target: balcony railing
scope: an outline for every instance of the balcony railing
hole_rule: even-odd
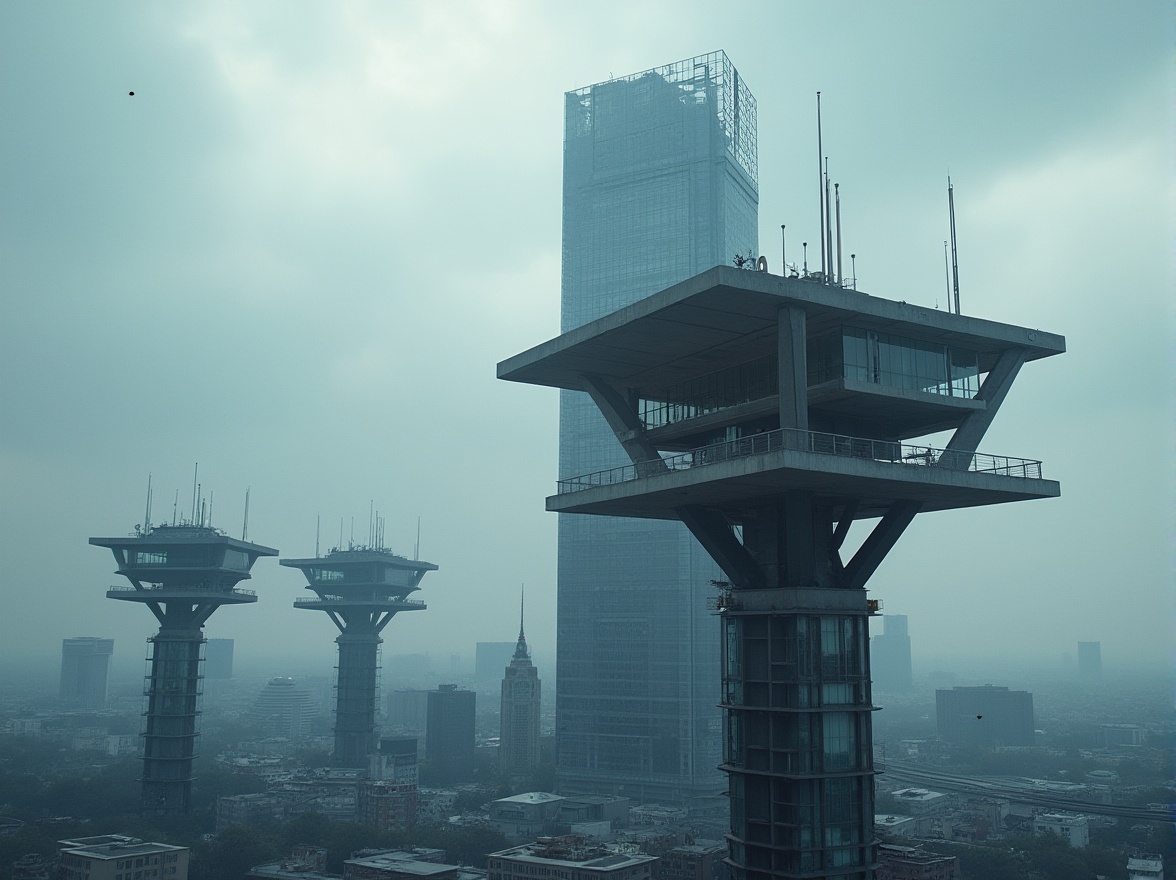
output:
[[[230,595],[256,597],[256,591],[242,588],[233,588],[229,589],[211,588],[200,584],[192,585],[168,585],[144,584],[141,589],[132,586],[118,585],[111,585],[108,589],[107,593],[125,593],[129,594],[140,593],[183,593],[188,594],[197,592],[209,594],[215,596]]]
[[[327,595],[319,598],[299,598],[294,601],[295,607],[317,606],[323,604],[337,604],[343,606],[361,605],[367,603],[393,603],[401,605],[424,607],[426,603],[422,600],[402,598],[391,596],[340,597]]]
[[[986,473],[1019,478],[1042,479],[1041,461],[940,449],[931,447],[793,429],[779,429],[719,443],[649,461],[626,465],[558,481],[558,494],[567,494],[595,487],[622,483],[655,476],[671,471],[684,470],[784,450],[881,462],[898,466],[936,467],[948,470]]]

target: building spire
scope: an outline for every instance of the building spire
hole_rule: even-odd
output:
[[[517,643],[513,659],[529,659],[529,651],[525,640],[524,627],[525,585],[521,586],[520,609],[520,629]]]

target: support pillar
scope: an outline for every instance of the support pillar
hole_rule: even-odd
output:
[[[375,750],[375,722],[378,648],[383,641],[377,633],[355,633],[343,632],[336,639],[339,651],[339,663],[337,673],[335,738],[333,762],[336,767],[367,768],[369,753]]]

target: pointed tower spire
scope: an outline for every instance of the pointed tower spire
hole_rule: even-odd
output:
[[[529,659],[529,651],[525,640],[524,627],[525,591],[525,585],[521,586],[520,609],[520,629],[517,643],[513,659]]]

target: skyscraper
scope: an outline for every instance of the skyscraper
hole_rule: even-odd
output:
[[[911,648],[906,615],[883,615],[883,634],[871,638],[871,662],[874,687],[882,692],[905,691],[910,690],[912,685],[911,656]]]
[[[114,640],[89,637],[63,639],[60,685],[60,698],[64,702],[83,707],[97,708],[105,705],[110,658],[113,652]]]
[[[540,761],[539,720],[541,701],[541,685],[536,668],[532,664],[524,633],[522,608],[521,607],[519,637],[510,663],[506,668],[501,687],[499,766],[505,774],[524,774],[537,767]]]
[[[560,515],[558,546],[557,677],[557,776],[562,793],[621,794],[643,801],[677,802],[723,792],[719,674],[719,623],[704,607],[719,570],[686,529],[677,523],[570,515]],[[562,329],[566,332],[741,254],[757,252],[758,194],[755,100],[724,52],[712,53],[567,93],[565,107],[562,299]],[[559,472],[562,478],[628,462],[587,393],[561,391]]]
[[[232,679],[233,673],[234,639],[207,639],[205,647],[205,679],[224,680]]]
[[[1086,682],[1095,682],[1101,680],[1102,676],[1101,649],[1101,642],[1080,642],[1078,644],[1078,667],[1079,677]]]
[[[468,781],[472,775],[475,761],[475,731],[476,695],[474,691],[458,689],[456,685],[448,684],[428,693],[425,752],[434,783],[445,784]]]
[[[950,690],[936,690],[937,725],[940,738],[947,742],[991,748],[1006,746],[1034,746],[1034,714],[1032,694],[1025,691],[1011,691],[1006,687],[986,685],[977,687],[956,687]]]

